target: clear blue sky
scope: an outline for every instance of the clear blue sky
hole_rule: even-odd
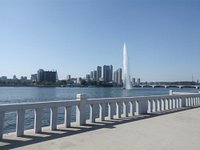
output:
[[[23,76],[29,76],[40,68],[47,70],[56,69],[61,80],[69,73],[74,77],[84,77],[85,74],[95,69],[97,65],[112,64],[115,69],[122,67],[122,55],[123,43],[126,42],[129,54],[131,75],[136,77],[140,77],[142,81],[169,81],[192,80],[192,74],[195,80],[200,78],[200,0],[0,0],[0,76],[6,75],[11,78],[15,73],[18,77]]]

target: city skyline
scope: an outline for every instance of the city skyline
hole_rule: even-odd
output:
[[[19,0],[11,1],[2,0],[0,3],[0,18],[2,23],[0,25],[0,45],[1,59],[0,76],[7,76],[11,79],[15,74],[17,77],[26,76],[30,77],[30,75],[40,68],[47,70],[57,69],[59,75],[59,79],[64,79],[68,73],[74,77],[84,77],[89,71],[94,70],[96,66],[102,66],[105,64],[112,64],[115,70],[122,67],[122,56],[123,44],[125,41],[129,50],[130,60],[130,73],[131,77],[139,77],[144,81],[188,81],[200,79],[199,60],[200,50],[200,2],[195,0],[174,0],[160,1],[156,0],[146,1],[148,0],[122,1],[123,0],[97,1],[87,0],[83,2],[82,0],[70,1],[54,0],[50,1],[44,0],[29,0],[31,1]]]

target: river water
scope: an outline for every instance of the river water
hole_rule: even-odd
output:
[[[95,98],[118,97],[126,97],[139,96],[160,95],[164,95],[169,94],[169,90],[178,91],[193,92],[197,92],[198,90],[199,89],[187,88],[180,89],[176,88],[172,89],[164,88],[134,88],[131,90],[124,90],[121,88],[65,88],[49,88],[27,87],[0,87],[0,104],[20,103],[31,102],[51,101],[66,100],[71,100],[76,98],[76,94],[78,94],[82,93],[87,94],[88,99],[89,98]],[[5,133],[10,132],[14,132],[16,127],[16,112],[8,112],[5,116],[4,131]],[[33,110],[26,110],[25,115],[25,129],[29,129],[33,128],[34,120],[34,114]],[[45,126],[49,125],[50,111],[49,109],[44,109],[43,111],[42,122],[43,126]],[[64,122],[64,108],[59,108],[58,113],[58,124],[60,124]],[[75,119],[75,108],[73,108],[72,111],[72,121],[76,120]]]

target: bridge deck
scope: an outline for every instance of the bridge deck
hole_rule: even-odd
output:
[[[200,135],[200,108],[183,111],[162,115],[155,115],[156,117],[148,116],[145,117],[141,119],[136,118],[132,118],[117,120],[105,121],[103,125],[97,124],[94,126],[86,126],[74,128],[66,129],[60,127],[57,131],[48,131],[41,134],[31,134],[32,130],[26,131],[25,137],[17,137],[10,135],[6,135],[6,138],[0,142],[0,149],[6,149],[15,148],[21,150],[37,150],[39,149],[46,150],[105,150],[110,149],[117,150],[125,149],[126,150],[140,149],[141,150],[160,150],[164,149],[177,150],[177,149],[186,150],[190,149],[195,150],[200,150],[200,141],[199,143]]]

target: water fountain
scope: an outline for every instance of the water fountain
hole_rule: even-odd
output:
[[[123,53],[123,88],[126,89],[132,89],[131,83],[130,80],[129,70],[128,63],[128,54],[126,45],[124,42]]]

